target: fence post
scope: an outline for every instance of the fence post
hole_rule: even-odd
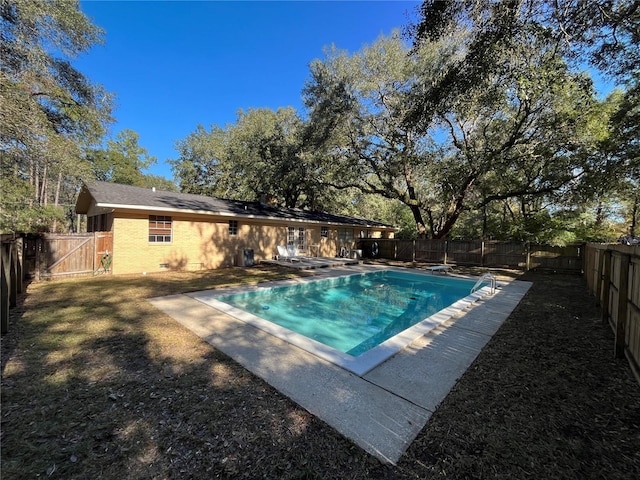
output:
[[[480,266],[482,267],[484,266],[485,248],[485,243],[483,239],[481,242],[481,251]]]
[[[625,334],[627,327],[628,293],[628,281],[630,260],[630,255],[626,254],[621,255],[620,273],[618,293],[617,318],[615,329],[615,335],[614,354],[616,358],[620,358],[624,357],[625,343]]]
[[[525,245],[525,256],[526,254],[525,263],[525,267],[526,271],[529,271],[531,267],[531,253],[530,255],[531,250],[530,246],[530,242],[526,242]]]
[[[35,240],[35,281],[40,281],[41,258],[41,250],[43,242],[42,237],[38,236]]]
[[[603,323],[609,321],[610,312],[609,309],[609,302],[611,278],[612,251],[607,249],[602,252],[602,277],[600,278],[601,286],[600,290],[601,294],[602,318]]]
[[[416,240],[414,239],[412,243],[412,264],[415,265],[416,259]]]
[[[17,305],[18,288],[17,275],[17,245],[15,240],[9,243],[9,251],[8,258],[9,262],[8,271],[9,277],[8,281],[9,287],[9,307],[16,307]]]
[[[93,232],[93,245],[92,266],[92,271],[94,272],[94,276],[98,266],[96,256],[97,258],[97,232]]]
[[[24,239],[25,238],[21,237],[16,240],[16,273],[17,293],[24,293]]]
[[[595,283],[594,287],[596,299],[596,306],[600,306],[601,300],[603,282],[604,262],[605,262],[604,258],[606,250],[597,249],[598,253],[598,264],[597,266]]]
[[[10,292],[11,288],[10,283],[10,254],[9,245],[4,243],[0,243],[0,334],[6,334],[8,331],[10,300]]]
[[[448,241],[446,240],[444,240],[444,253],[443,264],[447,265],[448,255]]]

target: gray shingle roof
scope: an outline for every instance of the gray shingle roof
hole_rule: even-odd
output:
[[[222,199],[200,195],[181,193],[138,187],[107,182],[94,181],[85,183],[80,193],[76,207],[76,213],[88,213],[92,197],[98,207],[117,208],[125,208],[151,211],[197,213],[272,219],[282,219],[295,221],[338,224],[366,227],[394,228],[392,226],[381,222],[355,217],[298,209],[282,208],[258,202],[248,202]]]

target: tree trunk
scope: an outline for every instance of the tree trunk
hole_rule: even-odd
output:
[[[54,205],[57,207],[59,204],[59,197],[61,189],[62,177],[62,172],[59,172],[56,187],[54,202]]]
[[[34,188],[34,197],[35,203],[39,205],[40,203],[40,199],[39,195],[40,193],[39,170],[37,163],[33,160],[32,159],[33,171],[33,176],[32,178],[33,182],[32,184]]]
[[[408,205],[413,215],[416,225],[418,232],[419,238],[426,238],[427,231],[424,222],[419,206],[415,203],[410,203]]]
[[[54,199],[54,206],[58,208],[59,202],[59,198],[61,186],[62,178],[62,172],[59,172],[57,181]],[[52,229],[53,232],[57,232],[57,218],[54,218]]]
[[[629,233],[631,237],[635,237],[638,213],[639,201],[639,197],[636,193],[636,195],[634,195],[634,199],[632,209],[631,222],[630,226]]]
[[[454,210],[447,218],[441,229],[437,232],[434,232],[433,239],[445,239],[450,232],[457,221],[462,211],[461,205],[459,209],[457,206]]]
[[[426,238],[427,230],[422,215],[413,182],[412,173],[410,169],[405,169],[404,175],[407,188],[408,201],[403,201],[410,209],[414,218],[418,232],[419,238]]]
[[[481,237],[484,241],[486,239],[487,231],[487,225],[488,221],[487,216],[487,208],[485,204],[482,209],[482,230]]]
[[[476,176],[471,174],[465,181],[455,201],[454,207],[450,214],[448,215],[446,220],[442,227],[438,232],[434,232],[433,239],[443,239],[448,235],[457,221],[464,208],[464,201],[468,192],[475,180]]]
[[[605,220],[603,214],[604,210],[603,206],[603,202],[599,199],[596,211],[596,222],[594,222],[598,225],[601,225],[604,221]]]
[[[43,174],[41,182],[40,204],[44,206],[47,206],[48,202],[48,191],[47,193],[48,180],[47,175],[48,177],[48,166],[45,162]]]

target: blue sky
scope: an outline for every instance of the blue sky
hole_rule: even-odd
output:
[[[225,1],[81,1],[81,10],[97,25],[106,30],[104,46],[99,44],[73,62],[81,72],[116,95],[115,123],[111,128],[112,135],[124,129],[135,130],[140,136],[140,144],[159,160],[148,172],[172,179],[171,168],[164,160],[178,158],[175,142],[188,136],[199,124],[224,126],[236,122],[238,109],[292,106],[302,112],[301,92],[309,74],[308,65],[312,60],[323,57],[323,47],[333,44],[352,53],[397,28],[403,28],[415,17],[420,1],[280,1]]]

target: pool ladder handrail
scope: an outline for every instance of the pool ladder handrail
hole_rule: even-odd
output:
[[[497,283],[496,278],[493,274],[489,273],[484,273],[478,280],[469,293],[471,294],[475,293],[481,287],[484,282],[490,282],[491,292],[489,293],[494,294],[496,289]]]

